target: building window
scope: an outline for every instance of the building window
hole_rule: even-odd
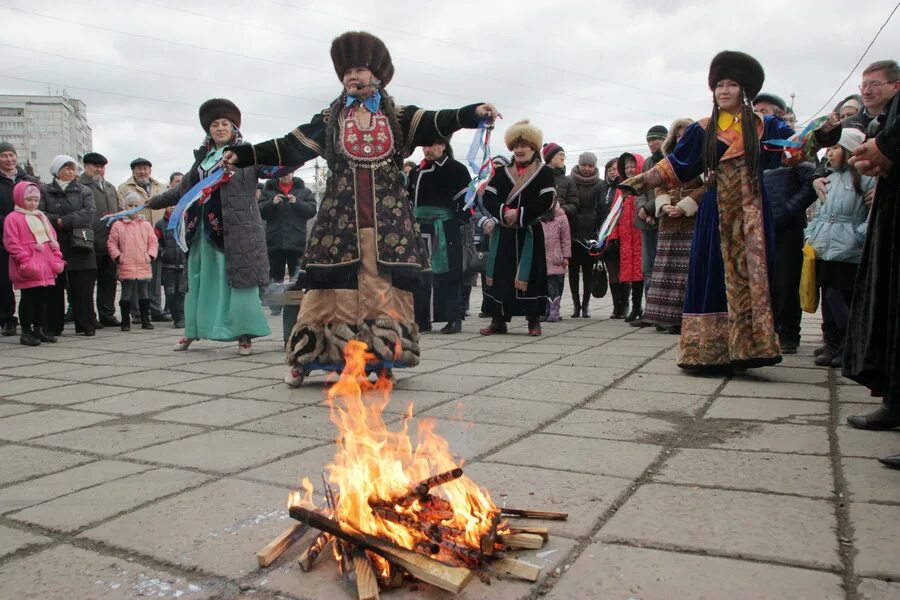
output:
[[[31,151],[30,154],[30,158],[33,159],[37,159],[37,154],[35,151]]]

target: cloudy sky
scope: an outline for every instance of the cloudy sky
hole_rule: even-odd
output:
[[[767,72],[765,90],[796,98],[794,107],[801,121],[811,116],[832,95],[897,3],[893,0],[863,0],[853,3],[830,0],[758,1],[749,4],[703,0],[665,1],[541,2],[490,3],[483,0],[432,1],[342,0],[257,0],[253,2],[224,0],[81,0],[65,3],[47,0],[0,0],[0,21],[3,25],[0,89],[5,94],[45,94],[58,88],[86,102],[95,150],[109,157],[108,179],[117,184],[130,175],[127,164],[138,155],[152,159],[157,178],[188,168],[203,134],[197,120],[197,107],[207,98],[224,95],[243,110],[243,132],[250,142],[282,135],[323,108],[341,91],[329,57],[330,40],[347,29],[365,29],[383,38],[392,54],[396,72],[388,89],[399,103],[431,108],[453,108],[482,99],[496,103],[505,116],[495,135],[494,153],[500,150],[504,127],[521,118],[529,118],[544,131],[544,139],[562,144],[574,165],[580,152],[590,148],[603,160],[627,150],[641,150],[647,127],[685,116],[698,118],[709,114],[711,102],[705,81],[710,58],[721,49],[740,49],[757,56]],[[863,66],[879,58],[899,58],[900,18],[898,14],[886,27],[862,63],[838,92],[838,99],[856,90]],[[464,156],[472,136],[460,131],[452,142],[458,156]],[[299,175],[309,176],[310,164]]]

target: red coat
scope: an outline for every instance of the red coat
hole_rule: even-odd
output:
[[[623,200],[622,211],[616,225],[610,234],[609,239],[617,239],[619,243],[619,282],[626,283],[643,281],[642,258],[642,238],[641,231],[634,226],[634,221],[636,214],[635,202],[637,198],[633,196],[626,196]],[[644,160],[641,155],[633,155],[636,161],[636,172],[641,173]],[[622,194],[617,189],[615,197],[617,200]]]

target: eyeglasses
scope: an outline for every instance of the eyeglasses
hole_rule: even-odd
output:
[[[889,81],[891,82],[883,81],[875,81],[871,82],[866,82],[858,86],[859,91],[864,91],[868,89],[876,90],[883,86],[895,83],[895,81]]]

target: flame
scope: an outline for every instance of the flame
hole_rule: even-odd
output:
[[[327,394],[330,417],[338,430],[338,449],[333,460],[326,468],[329,483],[336,495],[336,519],[360,531],[385,538],[407,549],[414,549],[417,543],[428,539],[420,529],[384,519],[373,513],[370,501],[390,501],[399,498],[429,477],[452,470],[460,466],[451,453],[447,441],[436,432],[434,420],[424,419],[419,421],[415,448],[409,434],[409,426],[413,413],[410,405],[397,431],[390,431],[384,422],[383,412],[389,402],[393,385],[388,377],[380,376],[374,384],[369,381],[365,372],[366,361],[375,361],[375,356],[367,352],[364,342],[350,341],[345,350],[346,367]],[[482,537],[490,531],[499,512],[488,492],[464,475],[429,491],[449,503],[452,518],[437,523],[463,532],[454,542],[478,550]],[[301,491],[291,492],[289,506],[299,505],[316,509],[313,499],[313,485],[304,478]],[[394,505],[390,509],[418,523],[422,508],[420,500],[416,500],[408,506]]]

